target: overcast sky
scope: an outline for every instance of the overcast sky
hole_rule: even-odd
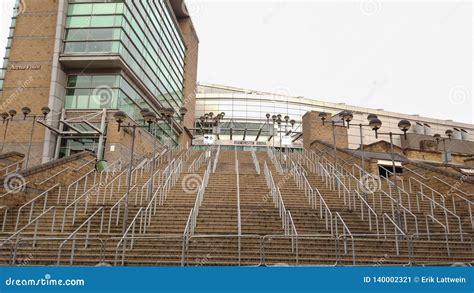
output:
[[[422,2],[366,0],[345,2],[339,1],[214,1],[188,0],[188,6],[200,39],[199,81],[280,93],[348,104],[458,121],[473,123],[472,82],[473,22],[472,18],[473,10],[471,1]],[[1,47],[4,47],[10,21],[5,4],[14,0],[0,0],[4,6],[1,19]]]

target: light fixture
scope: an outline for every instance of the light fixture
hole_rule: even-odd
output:
[[[125,120],[127,118],[127,114],[125,112],[121,111],[117,111],[113,116],[118,124],[118,131],[120,131],[121,125]]]
[[[398,124],[399,129],[404,133],[405,140],[406,138],[407,140],[407,131],[411,128],[411,124],[410,121],[406,120],[401,120]]]
[[[370,120],[369,125],[372,129],[374,131],[375,131],[376,138],[378,138],[378,130],[381,128],[382,124],[381,120],[377,118],[374,118]]]

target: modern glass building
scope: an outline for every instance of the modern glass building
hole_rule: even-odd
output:
[[[202,134],[211,136],[212,130],[200,130],[202,124],[207,124],[200,121],[200,117],[211,112],[215,114],[225,112],[225,116],[220,123],[220,134],[218,139],[215,134],[213,139],[215,143],[235,145],[246,145],[253,144],[257,146],[270,145],[280,146],[280,133],[283,140],[282,144],[292,148],[302,148],[302,134],[304,130],[302,125],[303,115],[310,111],[327,112],[335,116],[345,110],[351,111],[355,117],[351,124],[356,125],[368,123],[366,118],[368,114],[375,114],[383,121],[383,132],[399,132],[398,123],[402,118],[411,121],[412,126],[408,133],[431,136],[436,133],[444,134],[447,129],[453,130],[455,140],[473,141],[474,126],[469,124],[404,114],[385,111],[381,109],[372,109],[328,102],[302,97],[296,97],[283,94],[265,92],[219,85],[201,83],[198,87],[198,93],[196,102],[195,141],[198,145],[203,142]],[[286,115],[291,120],[296,120],[293,129],[283,121],[279,131],[278,125],[274,125],[271,118],[268,124],[266,114],[275,115],[281,114],[283,120]],[[348,136],[349,147],[355,149],[359,147],[360,143],[359,127],[351,127],[348,131]],[[369,144],[377,141],[373,132],[367,126],[363,131],[364,144]],[[234,131],[231,139],[229,129],[233,127],[241,131]],[[396,144],[401,145],[400,137],[395,137]],[[244,132],[247,128],[245,138]]]
[[[21,102],[15,102],[5,107],[2,112],[14,107],[18,113],[21,107],[27,105],[35,112],[47,104],[52,110],[51,127],[46,130],[44,140],[49,142],[42,148],[43,161],[71,154],[85,148],[97,151],[107,143],[107,134],[95,135],[91,133],[94,128],[101,129],[101,119],[87,121],[92,125],[76,122],[62,123],[82,111],[84,115],[92,115],[105,109],[111,113],[119,110],[123,111],[137,124],[144,124],[141,112],[146,108],[162,118],[163,109],[172,110],[174,114],[166,121],[160,121],[157,128],[149,133],[167,145],[178,145],[187,123],[179,111],[183,106],[194,110],[196,75],[198,38],[183,0],[130,1],[122,0],[67,0],[51,1],[50,5],[36,5],[34,0],[26,0],[24,4],[25,9],[13,18],[7,53],[0,72],[0,88],[5,88],[1,99],[5,101],[11,96],[19,77],[13,66],[36,65],[34,72],[29,66],[24,72],[33,75],[35,81],[40,82],[44,92],[35,92],[41,99],[33,100],[31,94],[20,95]],[[25,34],[26,26],[33,27],[36,23],[38,27],[29,34]],[[15,33],[14,27],[18,20],[21,24],[21,32]],[[23,55],[23,59],[18,58],[8,59],[14,50],[16,56]],[[27,49],[39,54],[23,54]],[[104,123],[109,124],[112,115],[108,115]],[[189,116],[193,116],[194,111],[190,111]]]

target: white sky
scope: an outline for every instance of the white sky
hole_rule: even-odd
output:
[[[474,123],[472,96],[473,9],[471,1],[456,2],[452,1],[423,2],[367,0],[346,2],[340,1],[220,1],[186,0],[200,39],[199,81],[280,93],[354,105],[362,106],[463,122]],[[0,18],[0,47],[4,47],[10,21],[9,10],[11,0],[0,0],[2,7]]]

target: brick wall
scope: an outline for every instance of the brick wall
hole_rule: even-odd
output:
[[[309,148],[312,142],[316,140],[320,140],[329,143],[333,144],[333,134],[332,125],[331,121],[327,121],[323,124],[319,116],[320,112],[312,111],[306,113],[303,117],[303,143],[305,148]],[[341,126],[335,126],[336,140],[336,146],[344,148],[348,148],[348,138],[347,129]]]
[[[40,108],[48,105],[50,90],[52,63],[56,29],[56,22],[58,6],[58,0],[24,0],[24,11],[18,16],[10,53],[9,65],[5,75],[4,92],[0,100],[0,113],[14,109],[19,113],[22,107],[27,106],[32,109],[32,113],[41,114]],[[4,152],[15,151],[26,153],[31,131],[31,120],[24,121],[18,116],[9,124]],[[31,164],[35,165],[41,163],[45,130],[41,125],[37,124],[33,136]],[[27,66],[29,65],[39,66],[37,69],[15,70],[19,66]],[[0,125],[0,133],[3,133],[5,125]]]

